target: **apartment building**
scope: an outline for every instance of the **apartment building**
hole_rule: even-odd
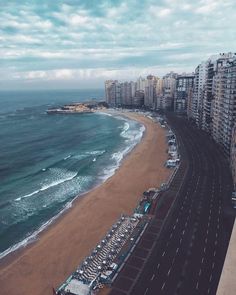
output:
[[[219,125],[217,130],[216,128],[216,134],[218,130],[217,137],[218,141],[222,146],[225,152],[228,156],[230,155],[231,141],[233,128],[236,121],[236,56],[235,59],[229,60],[223,71],[223,77],[221,83],[219,83],[222,88],[222,92],[221,103],[218,107],[219,107]]]
[[[194,77],[194,84],[191,103],[191,106],[189,106],[189,115],[188,113],[189,118],[190,118],[195,121],[199,128],[201,126],[203,114],[203,100],[205,87],[206,81],[207,66],[207,62],[202,62],[196,67]]]
[[[188,98],[190,94],[192,94],[193,87],[194,81],[194,75],[192,74],[182,74],[177,77],[176,82],[175,92],[174,99],[174,111],[178,113],[187,113],[187,108]]]
[[[156,91],[157,81],[156,77],[152,75],[148,75],[146,81],[144,93],[144,105],[147,107],[151,108],[155,108],[156,106]]]

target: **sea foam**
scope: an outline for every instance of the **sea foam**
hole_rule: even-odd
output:
[[[79,174],[76,172],[67,172],[68,176],[64,177],[64,178],[53,181],[51,183],[43,185],[40,189],[36,190],[31,193],[24,195],[15,199],[15,201],[19,201],[26,198],[30,197],[48,189],[56,186],[63,183],[73,179],[74,178]],[[48,170],[54,171],[54,169],[57,173],[58,175],[58,171],[63,171],[63,169],[55,169],[51,168]]]

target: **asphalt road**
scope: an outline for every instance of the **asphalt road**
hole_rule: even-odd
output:
[[[184,119],[169,115],[169,122],[178,137],[182,159],[182,165],[186,173],[181,175],[178,180],[173,182],[169,190],[163,195],[164,200],[174,194],[175,198],[166,218],[161,226],[161,233],[156,235],[154,230],[151,240],[151,246],[146,246],[147,251],[151,249],[150,253],[144,254],[140,259],[135,252],[129,263],[130,272],[125,279],[125,273],[120,275],[114,285],[115,287],[110,294],[154,295],[162,294],[175,295],[173,294],[190,295],[216,294],[218,284],[223,265],[234,220],[234,213],[230,206],[230,197],[232,189],[232,181],[228,164],[222,153],[209,136],[190,124]],[[160,218],[160,210],[156,210],[153,222],[158,222]],[[134,273],[140,269],[139,274],[132,279],[132,268]],[[139,266],[134,260],[141,261]],[[145,251],[145,244],[143,249],[137,249]]]

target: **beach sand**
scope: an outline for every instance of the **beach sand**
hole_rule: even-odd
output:
[[[122,213],[128,214],[132,213],[144,191],[151,187],[158,187],[161,183],[166,181],[172,172],[164,167],[164,163],[167,157],[166,149],[165,130],[147,118],[136,114],[128,114],[126,115],[141,122],[145,125],[146,129],[143,139],[124,160],[121,166],[114,175],[101,185],[88,193],[74,202],[73,207],[56,222],[41,234],[39,240],[24,250],[3,262],[0,263],[0,294],[15,295],[52,295],[52,287],[57,288],[73,272],[83,259],[93,248],[106,233],[110,227]]]

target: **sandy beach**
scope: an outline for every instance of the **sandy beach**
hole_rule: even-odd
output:
[[[71,209],[56,222],[40,235],[39,240],[4,263],[0,261],[0,293],[10,295],[52,295],[52,287],[57,288],[75,269],[85,257],[105,234],[110,227],[122,213],[130,214],[136,206],[139,199],[144,191],[151,187],[157,187],[170,176],[171,171],[164,167],[164,163],[167,157],[166,149],[165,130],[147,118],[137,114],[133,114],[129,113],[128,116],[139,121],[145,125],[146,129],[143,139],[124,160],[121,166],[114,175],[101,185],[75,201]]]

